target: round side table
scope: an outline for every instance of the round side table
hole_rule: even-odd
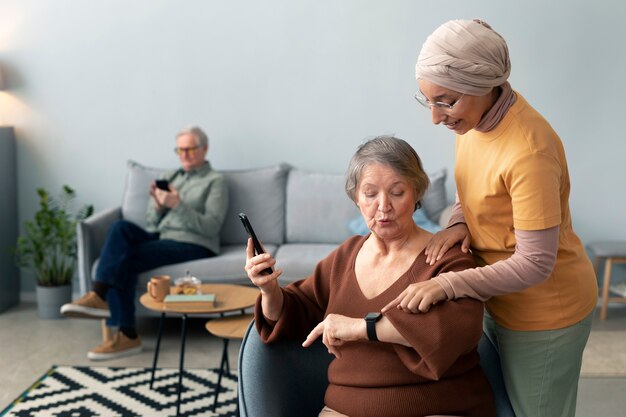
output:
[[[157,365],[163,326],[166,314],[180,314],[182,322],[181,331],[178,387],[176,409],[176,416],[180,415],[180,405],[182,386],[187,317],[188,314],[209,314],[239,311],[243,313],[245,309],[253,306],[260,292],[257,288],[230,284],[202,284],[202,294],[215,294],[215,303],[202,302],[166,303],[162,301],[157,301],[146,292],[140,298],[140,303],[148,309],[161,313],[156,347],[153,362],[150,384],[150,388],[153,387],[155,371]],[[170,288],[171,293],[174,288]]]

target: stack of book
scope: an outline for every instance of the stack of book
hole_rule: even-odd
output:
[[[216,299],[215,294],[193,294],[189,295],[181,294],[170,294],[165,297],[164,302],[169,305],[177,304],[200,303],[212,305],[214,304]]]

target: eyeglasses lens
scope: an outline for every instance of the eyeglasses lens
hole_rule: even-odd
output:
[[[197,145],[196,147],[176,147],[174,148],[174,152],[179,155],[184,154],[190,154],[194,152],[198,149]]]

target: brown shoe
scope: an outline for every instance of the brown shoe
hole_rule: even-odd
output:
[[[84,318],[110,318],[110,313],[108,303],[100,298],[95,292],[91,291],[84,296],[74,302],[63,305],[60,310],[61,314],[67,317]]]
[[[109,360],[140,353],[142,349],[142,344],[140,338],[131,339],[126,336],[119,330],[114,336],[113,339],[105,342],[99,346],[89,351],[87,357],[91,360],[97,361],[102,360]]]

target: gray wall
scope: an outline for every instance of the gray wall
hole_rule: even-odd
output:
[[[20,224],[35,213],[37,201],[35,189],[41,186],[56,190],[65,182],[77,190],[80,202],[90,202],[100,209],[120,203],[128,157],[152,166],[175,166],[178,160],[171,150],[175,132],[184,125],[195,123],[205,127],[211,138],[210,158],[218,169],[257,167],[285,161],[301,168],[343,173],[354,148],[366,137],[390,132],[408,140],[419,151],[429,172],[454,165],[454,137],[447,129],[432,125],[428,114],[415,101],[414,64],[424,38],[447,19],[482,17],[508,40],[513,64],[511,83],[549,120],[562,137],[568,155],[572,184],[571,202],[574,225],[583,241],[598,239],[626,239],[623,209],[626,204],[624,111],[626,56],[624,52],[626,5],[623,1],[535,0],[520,2],[450,0],[446,2],[434,1],[311,0],[231,1],[95,0],[89,1],[1,0],[0,5],[0,63],[6,71],[10,90],[0,94],[0,120],[16,127]],[[23,273],[22,290],[33,290],[32,276]],[[449,180],[450,198],[453,194],[453,182]]]

